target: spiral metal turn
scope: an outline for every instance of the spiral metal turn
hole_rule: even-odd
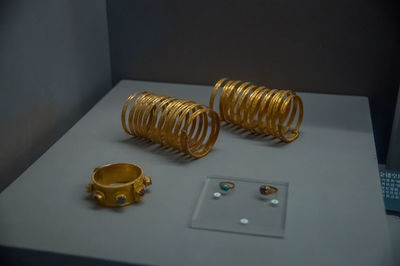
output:
[[[183,100],[155,94],[148,92],[139,92],[133,94],[127,98],[123,107],[121,115],[122,126],[125,132],[131,135],[145,138],[157,143],[173,148],[197,158],[201,158],[209,153],[217,139],[220,127],[220,121],[217,113],[205,106],[188,100]],[[131,108],[127,117],[128,108]],[[129,121],[127,126],[126,119]]]
[[[283,141],[288,143],[299,137],[299,130],[303,117],[303,104],[301,99],[294,91],[286,90],[269,89],[264,86],[256,86],[248,82],[230,80],[223,78],[218,81],[215,85],[210,98],[209,106],[213,110],[215,98],[219,89],[222,88],[219,101],[219,115],[221,120],[231,123],[256,133],[270,135]],[[291,127],[296,118],[297,113],[297,121],[293,128]]]

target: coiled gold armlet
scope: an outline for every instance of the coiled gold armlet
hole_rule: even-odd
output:
[[[95,168],[92,175],[92,183],[87,185],[87,190],[98,203],[108,207],[114,207],[125,206],[137,202],[139,202],[146,191],[146,187],[152,184],[150,177],[143,175],[143,171],[139,166],[125,163],[120,163],[118,164],[110,164]]]
[[[257,87],[249,82],[230,80],[223,78],[216,83],[210,97],[209,106],[213,110],[215,98],[219,89],[222,88],[219,103],[219,115],[221,120],[231,123],[256,133],[268,135],[278,138],[284,142],[290,142],[299,137],[299,130],[303,117],[303,104],[301,99],[294,91],[288,90],[283,90],[269,89],[264,86]],[[292,127],[296,117],[297,114],[297,123]]]
[[[131,135],[145,138],[150,140],[155,143],[174,148],[184,153],[197,158],[203,157],[209,153],[217,139],[219,133],[220,125],[218,114],[206,106],[187,100],[182,100],[155,94],[148,92],[142,92],[133,94],[127,98],[122,110],[121,117],[122,126],[125,132]]]

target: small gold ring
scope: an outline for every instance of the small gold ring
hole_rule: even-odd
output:
[[[268,195],[276,193],[278,190],[279,189],[275,187],[270,185],[261,185],[259,189],[260,193],[264,195]]]
[[[235,184],[233,182],[229,182],[225,181],[224,182],[220,182],[219,185],[220,189],[224,191],[226,191],[231,190],[235,188]]]
[[[139,166],[125,163],[120,163],[118,164],[109,164],[95,168],[92,175],[92,183],[87,185],[87,190],[98,203],[104,206],[111,207],[119,207],[128,205],[137,202],[139,202],[146,191],[146,187],[152,184],[151,178],[147,176],[144,176],[143,171]]]

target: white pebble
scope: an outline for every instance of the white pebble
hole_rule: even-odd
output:
[[[245,224],[244,225],[249,223],[249,220],[245,218],[242,218],[240,221],[241,224]]]
[[[215,199],[219,199],[221,197],[221,193],[219,192],[215,192],[213,195]]]
[[[279,202],[277,199],[273,199],[269,202],[271,202],[271,205],[276,206],[280,203]]]

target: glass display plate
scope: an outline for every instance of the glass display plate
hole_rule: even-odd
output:
[[[267,180],[263,180],[218,176],[206,177],[204,186],[197,203],[191,221],[191,227],[201,229],[222,231],[266,236],[284,237],[288,189],[288,183]],[[271,185],[278,188],[278,192],[270,195],[262,195],[259,190],[261,185]],[[219,183],[225,181],[232,182],[235,184],[235,188],[226,192],[220,189]],[[222,194],[218,199],[213,196],[216,191]],[[270,201],[274,199],[278,200],[279,202],[276,206]]]

